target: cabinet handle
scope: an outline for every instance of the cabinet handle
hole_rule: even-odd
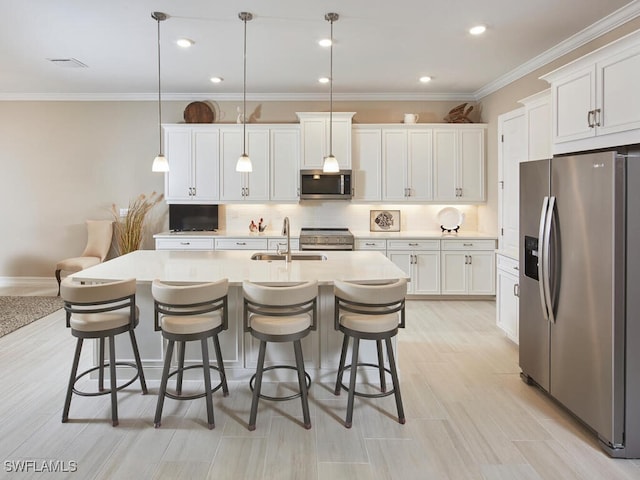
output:
[[[236,245],[242,246],[246,245],[246,242],[236,242]]]
[[[513,269],[517,270],[518,272],[519,270],[519,266],[514,266]]]
[[[474,246],[473,245],[473,243],[463,243],[463,246],[470,247]]]
[[[417,256],[415,255],[411,255],[412,259],[412,262],[410,263],[417,264]]]
[[[587,115],[587,120],[589,128],[594,128],[594,123],[592,119],[594,115],[594,110],[590,110]]]
[[[190,245],[190,242],[180,242],[180,245]]]
[[[408,243],[409,246],[419,246],[419,243]]]
[[[602,109],[598,108],[596,110],[595,108],[594,114],[595,126],[599,127],[600,125],[601,127],[600,119],[601,115],[601,110]]]
[[[513,291],[513,293],[515,297],[519,297],[519,284],[514,284]]]
[[[473,264],[472,263],[472,257],[473,256],[469,255],[469,265]]]
[[[249,187],[246,187],[246,195],[248,198],[249,194]]]
[[[375,243],[366,242],[365,245],[366,246],[375,246]]]

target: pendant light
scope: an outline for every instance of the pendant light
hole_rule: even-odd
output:
[[[325,16],[325,20],[329,21],[331,25],[330,46],[330,74],[329,78],[330,88],[330,108],[329,131],[329,154],[323,159],[323,172],[332,173],[339,172],[340,168],[337,160],[333,154],[332,149],[332,127],[333,105],[333,28],[333,23],[339,19],[339,15],[336,13],[327,13]]]
[[[243,114],[242,112],[243,120],[243,153],[238,159],[236,166],[236,172],[252,172],[252,163],[249,156],[246,152],[246,47],[247,43],[246,36],[247,21],[252,21],[253,15],[248,12],[241,12],[237,15],[244,23],[244,40],[243,63]]]
[[[159,154],[155,158],[152,165],[152,172],[169,172],[169,164],[163,153],[162,136],[162,122],[161,99],[160,52],[160,22],[167,19],[167,14],[160,12],[152,12],[151,17],[157,21],[157,42],[158,76],[158,117],[159,139]]]

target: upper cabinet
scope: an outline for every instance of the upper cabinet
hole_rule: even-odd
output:
[[[535,160],[548,159],[552,157],[552,131],[551,120],[552,116],[551,97],[551,89],[545,90],[520,100],[519,103],[524,104],[524,110],[526,137],[526,154],[522,161],[531,161]]]
[[[640,142],[640,97],[637,93],[637,87],[640,83],[640,31],[636,31],[616,41],[541,77],[551,83],[553,153],[563,153],[609,147]]]
[[[425,127],[386,127],[382,129],[382,200],[387,201],[407,201],[414,202],[431,201],[433,197],[433,129]]]
[[[300,149],[300,128],[296,125],[278,125],[270,127],[270,187],[269,196],[271,201],[286,202],[297,202],[299,199],[299,171]]]
[[[382,176],[381,128],[372,128],[366,125],[361,126],[354,125],[352,133],[352,183],[353,195],[352,200],[357,201],[379,201],[383,198],[381,192],[382,186]]]
[[[324,157],[329,154],[330,140],[330,112],[297,112],[300,121],[301,143],[301,150],[300,169],[313,169],[322,168]],[[336,158],[341,169],[352,169],[351,156],[352,151],[351,138],[352,118],[355,112],[332,112],[332,153]]]
[[[179,125],[163,125],[165,153],[171,170],[165,174],[165,198],[168,203],[198,203],[203,204],[219,202],[219,129],[210,125],[205,126]]]
[[[434,200],[446,202],[485,202],[485,143],[486,125],[472,124],[463,125],[444,125],[435,127],[433,131],[433,159],[435,183]]]

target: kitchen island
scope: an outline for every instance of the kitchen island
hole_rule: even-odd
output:
[[[338,365],[342,334],[334,330],[334,313],[333,281],[340,280],[375,283],[382,281],[408,277],[403,271],[381,253],[373,251],[341,251],[303,252],[324,256],[324,260],[293,260],[290,264],[280,260],[251,260],[252,251],[208,251],[138,250],[70,275],[74,280],[85,282],[101,282],[129,278],[137,278],[136,302],[140,309],[140,324],[135,330],[146,375],[151,379],[160,377],[164,352],[162,335],[153,328],[153,302],[150,283],[155,279],[173,282],[205,282],[228,278],[230,283],[229,294],[229,328],[219,336],[227,374],[230,379],[248,378],[254,373],[259,342],[243,332],[242,317],[242,281],[246,280],[273,285],[286,285],[316,279],[319,284],[319,306],[318,328],[302,341],[306,368],[312,377],[333,376]],[[266,364],[293,362],[293,352],[289,345],[269,345]],[[365,342],[360,350],[362,361],[375,362],[375,346]],[[131,358],[132,354],[128,342],[116,338],[119,358]],[[187,345],[186,360],[197,364],[200,353],[198,345]]]

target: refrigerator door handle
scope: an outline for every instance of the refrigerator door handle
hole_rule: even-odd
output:
[[[556,319],[554,314],[552,300],[550,284],[551,279],[550,250],[550,239],[552,227],[553,215],[555,207],[556,197],[554,196],[550,196],[545,225],[545,235],[543,245],[543,257],[542,261],[544,265],[543,269],[545,273],[543,284],[544,288],[546,303],[546,308],[550,322],[555,323]]]
[[[544,284],[546,276],[545,268],[545,245],[543,240],[545,236],[546,219],[547,217],[549,202],[549,196],[544,196],[540,217],[539,228],[538,259],[537,265],[538,273],[538,280],[540,299],[543,316],[546,321],[549,321],[549,317],[545,292]]]

